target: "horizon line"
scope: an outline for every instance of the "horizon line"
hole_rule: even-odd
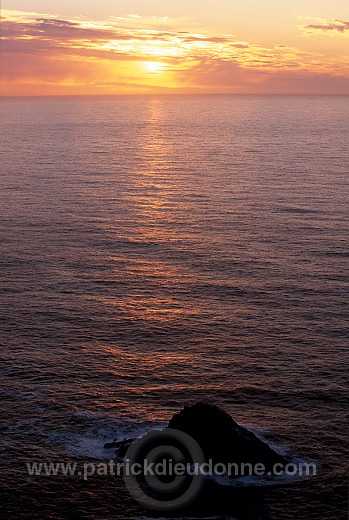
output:
[[[38,94],[26,95],[0,95],[0,99],[31,98],[57,98],[80,97],[96,97],[100,98],[109,97],[135,97],[168,96],[235,96],[233,97],[242,96],[252,96],[256,97],[271,96],[278,96],[283,97],[290,96],[299,97],[303,96],[332,97],[345,97],[349,96],[349,93],[320,93],[316,92],[294,93],[277,93],[273,92],[267,93],[217,93],[213,92],[203,93],[185,93],[165,92],[158,93],[124,93],[116,94],[118,93],[108,94],[44,94],[36,95]]]

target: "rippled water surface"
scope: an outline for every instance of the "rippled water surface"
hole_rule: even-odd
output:
[[[58,477],[29,477],[24,463],[37,460],[103,460],[103,442],[135,434],[165,423],[181,406],[204,399],[224,407],[234,418],[300,458],[317,461],[321,470],[311,481],[267,489],[254,507],[238,512],[212,510],[221,517],[257,520],[340,520],[347,517],[347,462],[348,300],[349,217],[348,208],[349,139],[349,97],[158,96],[146,97],[6,99],[2,101],[0,222],[0,331],[2,399],[0,405],[3,518],[58,518],[105,519],[150,516],[132,503],[122,486],[105,477],[88,481]]]

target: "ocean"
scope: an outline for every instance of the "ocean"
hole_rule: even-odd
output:
[[[218,405],[273,446],[299,460],[316,461],[318,475],[274,485],[246,486],[246,507],[234,508],[234,500],[218,501],[208,510],[190,513],[194,517],[258,520],[341,520],[347,517],[347,467],[349,236],[348,185],[349,163],[349,97],[323,96],[158,96],[6,98],[1,101],[0,259],[1,273],[0,304],[0,454],[1,458],[0,517],[6,519],[78,519],[151,518],[159,516],[134,502],[123,486],[122,479],[95,475],[88,480],[60,475],[28,475],[27,463],[46,461],[106,461],[111,455],[103,448],[104,442],[129,437],[164,425],[182,407],[202,400]],[[179,510],[171,517],[185,518]]]

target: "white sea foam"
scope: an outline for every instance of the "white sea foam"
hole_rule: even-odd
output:
[[[80,433],[70,433],[64,434],[61,440],[63,447],[68,454],[77,458],[90,458],[102,460],[107,460],[114,457],[114,450],[108,449],[104,449],[104,445],[109,442],[116,441],[121,441],[130,438],[137,438],[149,431],[163,428],[168,424],[164,422],[143,423],[139,424],[118,420],[111,416],[107,417],[97,412],[84,411],[78,413],[80,417],[92,419],[97,423],[102,421],[104,424],[89,425],[85,430]],[[103,420],[96,421],[96,416]]]
[[[66,452],[68,454],[79,459],[88,458],[100,460],[109,460],[115,456],[114,449],[105,449],[104,446],[107,442],[120,441],[130,438],[137,438],[152,430],[162,429],[167,426],[167,422],[153,422],[137,424],[118,420],[111,416],[107,417],[101,412],[82,411],[77,413],[78,416],[96,421],[97,417],[108,423],[107,425],[99,426],[90,426],[83,432],[78,434],[74,433],[62,433],[60,441]],[[208,477],[220,485],[224,486],[241,487],[259,487],[287,483],[311,478],[310,476],[302,475],[290,475],[286,474],[278,475],[271,475],[267,474],[262,476],[241,476],[232,478],[228,476],[214,476]],[[291,464],[295,465],[315,463],[312,461],[303,459],[291,454],[289,449],[268,440],[263,436],[267,431],[249,427],[249,431],[253,432],[259,439],[266,443],[274,450],[281,455],[287,456]],[[55,440],[57,443],[57,435],[55,435]]]

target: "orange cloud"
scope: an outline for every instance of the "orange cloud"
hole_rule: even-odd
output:
[[[263,94],[310,94],[315,92],[319,94],[327,94],[333,92],[340,94],[349,93],[349,78],[327,74],[319,73],[316,74],[305,70],[297,72],[284,69],[273,71],[261,68],[254,68],[244,69],[237,63],[232,61],[212,60],[202,60],[190,69],[182,72],[181,82],[200,85],[202,91],[209,91],[213,92],[218,91],[228,93],[232,92],[241,93],[246,93],[257,92]]]
[[[323,33],[339,33],[343,34],[347,32],[349,33],[349,22],[338,20],[332,20],[327,22],[318,24],[311,24],[304,27],[307,30],[311,32],[317,32],[319,31]]]
[[[144,19],[133,16],[124,19],[116,18],[103,22],[58,19],[47,15],[5,12],[2,24],[2,91],[3,95],[50,94],[71,94],[159,92],[210,92],[289,93],[296,92],[349,93],[349,77],[348,60],[326,57],[321,54],[283,45],[266,48],[251,42],[242,41],[230,34],[216,35],[179,30],[166,19]],[[318,30],[313,24],[310,30]]]

